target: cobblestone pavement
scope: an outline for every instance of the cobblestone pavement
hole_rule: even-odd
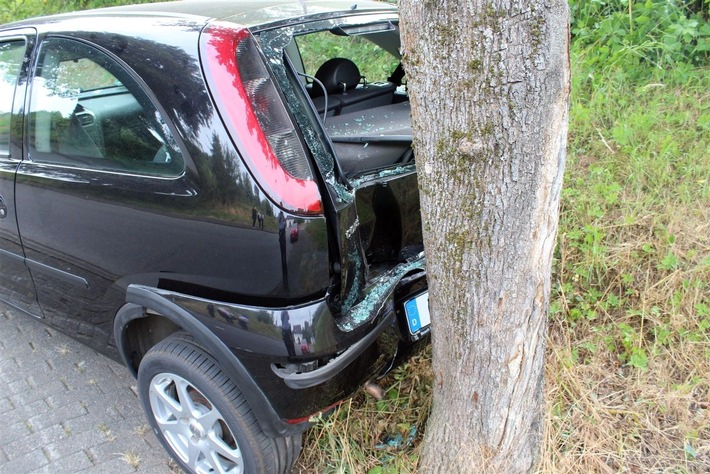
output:
[[[126,473],[145,472],[160,474],[179,472],[165,453],[145,420],[136,391],[135,381],[124,367],[34,319],[0,303],[0,473]]]

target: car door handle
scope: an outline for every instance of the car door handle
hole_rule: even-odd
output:
[[[0,195],[0,219],[3,219],[7,217],[7,207],[2,197]]]

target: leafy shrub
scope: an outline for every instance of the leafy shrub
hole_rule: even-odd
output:
[[[598,67],[617,66],[633,73],[641,72],[650,66],[666,69],[682,64],[695,65],[706,64],[710,58],[710,25],[707,21],[709,0],[647,0],[643,1],[621,0],[570,0],[571,18],[571,29],[575,49],[589,51],[593,55],[585,59]]]
[[[3,8],[0,9],[0,24],[6,23],[26,18],[87,9],[113,6],[138,3],[146,3],[149,1],[162,1],[160,0],[60,0],[56,1],[38,0],[3,0]]]

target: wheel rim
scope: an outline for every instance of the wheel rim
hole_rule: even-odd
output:
[[[161,373],[152,378],[149,390],[149,400],[153,415],[164,438],[178,457],[195,473],[224,473],[237,474],[244,472],[244,464],[242,454],[234,436],[220,412],[209,399],[202,394],[195,386],[185,379],[172,373]]]

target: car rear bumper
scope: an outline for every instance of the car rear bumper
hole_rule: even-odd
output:
[[[426,287],[423,259],[419,261],[402,264],[378,279],[368,288],[365,298],[347,314],[334,318],[324,298],[298,307],[273,308],[255,307],[213,301],[150,287],[131,285],[127,291],[127,304],[118,314],[114,325],[117,345],[124,361],[130,367],[134,367],[122,334],[133,319],[145,317],[147,313],[159,314],[189,333],[217,359],[224,370],[243,392],[263,429],[272,436],[284,436],[304,429],[310,416],[351,395],[367,380],[379,375],[391,367],[399,350],[414,340],[403,329],[402,300]]]

